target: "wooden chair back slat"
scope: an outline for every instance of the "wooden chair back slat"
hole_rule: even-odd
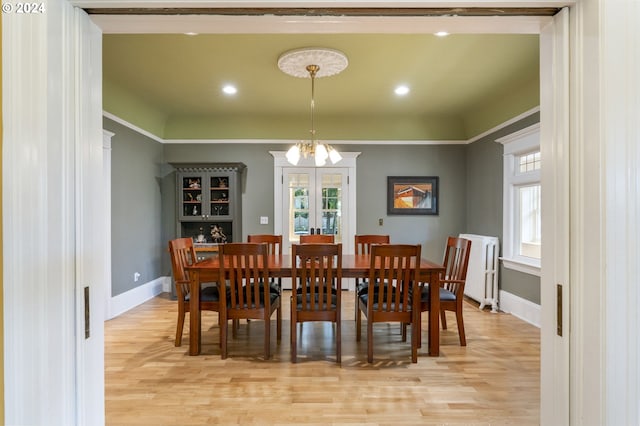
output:
[[[268,255],[282,255],[282,235],[262,234],[254,234],[248,236],[248,242],[259,243],[266,243],[268,247]]]
[[[390,239],[389,235],[382,235],[369,234],[365,235],[355,235],[355,254],[371,254],[371,246],[374,244],[390,244]]]
[[[311,234],[309,235],[300,235],[300,241],[299,239],[300,244],[318,243],[325,244],[333,244],[335,241],[335,236],[330,234]]]

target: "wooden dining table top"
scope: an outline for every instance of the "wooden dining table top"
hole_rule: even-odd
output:
[[[201,316],[199,298],[199,290],[202,283],[219,282],[219,257],[215,255],[186,267],[190,277],[190,328],[189,355],[199,355],[201,348]],[[369,254],[343,254],[342,259],[342,266],[343,278],[367,278],[369,273],[371,259]],[[430,296],[430,305],[428,325],[429,351],[429,356],[439,356],[439,292],[431,291]],[[292,277],[292,255],[269,255],[267,258],[269,275],[275,277]],[[420,270],[419,279],[421,283],[431,283],[439,286],[439,274],[445,271],[443,265],[429,260],[423,257],[420,262]]]
[[[342,257],[342,265],[343,277],[348,278],[367,278],[368,276],[371,260],[369,254],[344,254]],[[291,277],[292,273],[292,255],[270,255],[267,257],[269,274],[274,277]],[[200,281],[205,283],[207,278],[216,281],[218,277],[219,260],[219,256],[212,256],[185,268],[189,271],[197,271],[200,275]],[[444,268],[441,264],[433,262],[423,257],[420,263],[421,280],[425,277],[431,278],[431,273],[436,272],[443,272]]]

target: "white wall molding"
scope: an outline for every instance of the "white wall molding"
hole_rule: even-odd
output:
[[[116,122],[124,126],[156,141],[162,143],[166,142],[160,137],[133,124],[117,116],[106,111],[103,111],[103,116]]]
[[[484,137],[500,130],[525,118],[540,111],[540,107],[536,107],[508,120],[481,134],[466,140],[355,140],[323,140],[332,145],[405,145],[409,146],[416,145],[463,145],[472,143]],[[292,145],[300,141],[299,140],[279,139],[164,139],[141,128],[109,112],[103,111],[104,117],[108,118],[126,127],[163,144],[275,144]]]
[[[167,276],[162,276],[132,289],[126,292],[111,298],[111,318],[114,318],[142,304],[170,288],[171,282],[171,278]]]
[[[500,307],[500,311],[510,314],[522,320],[539,328],[541,327],[541,306],[532,302],[508,292],[500,290],[499,295]]]

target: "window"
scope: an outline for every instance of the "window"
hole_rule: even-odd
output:
[[[539,136],[539,123],[498,140],[504,147],[503,234],[503,255],[501,259],[505,267],[534,275],[540,275],[541,248],[541,187],[540,178],[541,160]]]

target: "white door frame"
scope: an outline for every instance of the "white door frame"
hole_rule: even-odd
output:
[[[570,20],[572,77],[569,83],[573,91],[569,104],[572,114],[571,151],[550,149],[552,155],[568,154],[571,163],[570,176],[573,184],[580,186],[571,194],[571,278],[582,285],[572,288],[571,298],[575,303],[570,314],[573,326],[571,371],[572,385],[569,390],[572,400],[570,423],[616,424],[611,420],[625,416],[632,420],[618,424],[635,424],[632,402],[637,400],[637,357],[634,365],[634,349],[624,345],[629,337],[638,335],[638,319],[627,309],[611,312],[614,305],[603,296],[616,285],[637,282],[638,271],[632,268],[633,260],[620,255],[622,248],[608,255],[606,248],[622,237],[626,249],[638,248],[637,225],[633,235],[625,236],[628,224],[638,223],[637,193],[628,179],[638,176],[637,149],[637,124],[625,116],[633,111],[632,94],[638,83],[632,80],[614,79],[623,70],[630,75],[639,75],[637,54],[623,43],[637,40],[632,4],[635,0],[623,0],[608,3],[603,0],[585,0],[575,3]],[[52,0],[47,3],[48,20],[29,20],[30,27],[16,33],[3,15],[3,43],[11,43],[11,51],[29,52],[33,45],[33,37],[56,21],[61,23],[60,14],[68,14],[65,0]],[[9,254],[14,244],[24,237],[28,227],[24,226],[4,235],[4,307],[21,303],[8,287],[15,277],[15,267],[21,265]],[[463,32],[476,32],[472,22],[484,22],[495,31],[503,23],[517,33],[522,20],[479,18],[455,19],[439,18],[458,23]],[[45,416],[51,405],[34,406],[13,390],[5,395],[5,414],[10,416],[27,406]],[[74,423],[102,424],[103,411],[92,409],[102,403],[103,396],[90,394],[82,401],[86,417],[78,417]],[[560,6],[572,2],[511,0],[490,3],[492,7]],[[426,0],[403,2],[414,7],[478,6],[479,2],[465,1]],[[74,36],[61,40],[57,49],[77,57],[82,56],[74,50],[85,35],[81,28]],[[3,59],[4,99],[16,77],[9,68],[22,62]],[[77,99],[85,98],[91,106],[101,108],[100,88],[95,92],[85,91],[78,83]],[[21,95],[28,103],[32,93],[40,96],[33,106],[42,104],[44,87],[34,84],[25,87]],[[4,151],[10,150],[14,141],[7,131],[13,125],[8,108],[3,108],[5,124]],[[565,376],[569,373],[563,365],[554,364],[542,370],[544,390],[546,376]],[[566,411],[552,413],[549,406],[542,404],[541,419],[566,418]],[[23,325],[8,331],[13,325],[5,318],[5,339],[8,343],[12,333],[30,331]],[[19,198],[20,187],[4,187],[4,199],[8,202]],[[109,7],[113,2],[86,0],[71,3],[89,7]],[[66,389],[50,403],[75,400],[75,391]],[[166,0],[145,3],[145,7],[178,7],[178,2]],[[16,348],[13,344],[5,344],[5,360],[14,359]],[[80,360],[71,361],[79,372],[78,382],[91,381],[91,377],[77,367]],[[330,3],[332,7],[365,5],[356,1],[338,1]],[[637,293],[628,291],[620,294],[637,305]],[[5,154],[3,174],[6,178],[13,170]],[[141,5],[137,0],[121,0],[118,5],[133,7]],[[68,318],[74,318],[75,306],[61,306]],[[623,378],[624,368],[636,366],[635,375]],[[201,7],[221,5],[223,1],[200,2]],[[50,55],[47,48],[37,52],[42,61]],[[90,72],[88,63],[79,63],[79,72]],[[54,94],[50,95],[51,105],[64,103]],[[617,267],[605,269],[604,256]],[[264,1],[259,5],[278,7],[279,3]],[[234,2],[234,7],[251,6],[248,2]],[[381,16],[373,25],[384,26],[385,18]],[[28,125],[33,125],[35,110],[23,115],[32,117]],[[10,212],[6,201],[3,208],[5,220]],[[100,114],[92,108],[93,120],[100,120]],[[35,366],[19,368],[18,372],[25,373]],[[586,353],[590,343],[595,345],[593,353]],[[95,58],[91,65],[101,65],[101,59]],[[542,91],[554,91],[553,87],[542,86]],[[65,287],[58,285],[50,290],[62,291]],[[619,191],[621,181],[626,183],[625,190]],[[557,216],[553,210],[542,215]],[[543,278],[544,293],[549,283]],[[608,369],[617,374],[606,377]],[[616,155],[615,148],[626,148]],[[620,322],[606,316],[614,314]],[[563,176],[567,170],[559,170],[558,175]],[[5,375],[5,389],[10,380]],[[82,216],[75,219],[81,221],[89,218]],[[606,61],[600,60],[606,50]],[[141,21],[139,16],[129,22]],[[141,26],[132,24],[140,32]],[[608,17],[600,21],[601,14]],[[605,357],[605,353],[618,356]]]
[[[541,424],[570,424],[569,352],[570,332],[569,321],[571,285],[569,270],[570,245],[569,164],[569,116],[570,102],[569,79],[569,11],[565,9],[554,17],[553,21],[542,29],[540,40],[541,97],[540,142],[542,160],[541,179],[543,212],[542,219],[541,299]],[[557,308],[558,304],[558,287],[562,295],[562,335],[558,334]]]

